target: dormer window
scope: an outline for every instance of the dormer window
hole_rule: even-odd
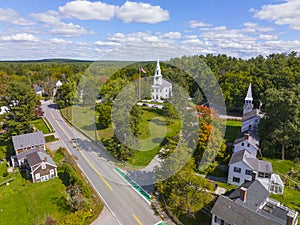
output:
[[[41,167],[42,169],[46,169],[46,164],[43,162],[42,161]]]

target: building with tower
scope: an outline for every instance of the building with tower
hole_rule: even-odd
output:
[[[169,82],[163,79],[162,77],[159,60],[157,60],[157,63],[155,73],[154,75],[152,88],[151,97],[153,101],[161,101],[165,99],[169,99],[172,95],[172,84]]]
[[[264,113],[261,112],[260,108],[258,109],[254,109],[253,102],[252,91],[251,82],[248,88],[247,94],[245,98],[245,101],[243,109],[242,125],[241,132],[245,132],[252,133],[256,134],[258,129],[258,124],[259,126],[260,119],[264,117]]]
[[[246,182],[256,179],[260,181],[267,191],[277,194],[282,194],[284,189],[284,185],[279,175],[275,174],[273,171],[271,162],[266,161],[257,159],[257,154],[262,154],[259,145],[258,127],[259,125],[260,119],[264,117],[264,113],[260,109],[254,109],[253,103],[252,90],[251,83],[250,83],[245,99],[243,110],[242,125],[241,131],[235,140],[233,144],[233,153],[230,160],[229,165],[228,177],[227,181],[228,183],[240,186]],[[253,174],[257,174],[254,177]]]

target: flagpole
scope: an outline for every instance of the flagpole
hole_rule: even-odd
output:
[[[138,83],[139,87],[138,88],[138,96],[139,94],[138,98],[139,102],[141,100],[140,97],[140,93],[141,95],[140,90],[140,77],[141,79],[140,74],[141,68],[139,65],[139,76],[138,80],[139,78]]]

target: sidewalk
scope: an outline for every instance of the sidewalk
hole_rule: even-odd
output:
[[[112,214],[108,209],[105,205],[99,217],[92,223],[90,224],[93,225],[120,225],[113,215]]]

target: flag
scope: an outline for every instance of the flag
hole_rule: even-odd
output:
[[[140,71],[145,74],[146,74],[146,72],[140,65],[139,70]]]

